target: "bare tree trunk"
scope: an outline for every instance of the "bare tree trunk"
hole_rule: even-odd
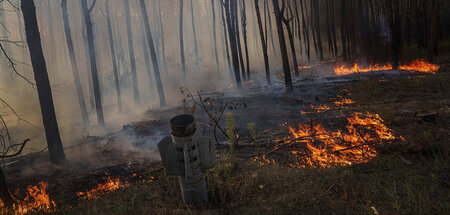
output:
[[[235,11],[235,16],[231,16],[233,17],[233,24],[235,29],[237,45],[239,57],[240,67],[241,67],[242,79],[246,82],[245,67],[243,55],[241,43],[240,31],[239,26],[239,20],[238,5],[236,1],[236,8],[235,6],[236,13]],[[235,0],[237,1],[239,0]],[[232,4],[234,4],[233,2]]]
[[[89,71],[90,61],[89,48],[86,30],[86,26],[82,27],[82,33],[84,49],[84,53],[86,60],[87,69],[88,75],[87,74],[88,80],[88,84],[89,100],[90,110],[94,110],[95,108],[95,103],[93,86],[92,77],[90,72]],[[84,16],[82,16],[83,18],[83,23],[85,23],[84,18]]]
[[[138,85],[137,76],[136,65],[134,49],[133,41],[133,37],[131,21],[130,9],[129,0],[124,0],[125,13],[126,17],[126,26],[127,30],[128,44],[131,70],[132,74],[133,91],[135,103],[138,104],[140,103],[139,89]]]
[[[265,9],[268,15],[268,19],[266,20],[268,20],[269,28],[269,34],[271,42],[271,44],[275,58],[277,55],[277,49],[275,47],[275,41],[273,35],[272,24],[271,15],[270,17],[271,11],[270,13],[268,1],[265,1]]]
[[[93,25],[91,19],[91,11],[95,5],[93,4],[88,8],[87,0],[82,0],[81,2],[87,34],[88,46],[89,50],[90,62],[91,71],[93,87],[95,103],[97,115],[98,123],[100,126],[104,127],[105,124],[103,112],[103,107],[101,97],[101,92],[98,74],[97,61],[96,57],[94,40],[93,31]]]
[[[0,167],[0,203],[1,201],[3,202],[5,207],[9,207],[13,205],[15,202],[15,201],[12,197],[11,193],[9,191],[6,183],[6,179],[3,173],[3,171]]]
[[[398,0],[386,0],[386,15],[389,27],[390,34],[392,38],[391,41],[391,58],[393,69],[397,69],[399,65],[398,61],[399,59],[400,40],[399,35],[401,31],[399,30],[400,26],[398,24],[399,17],[398,12]]]
[[[297,0],[292,1],[294,2],[295,11],[295,15],[297,27],[297,35],[299,43],[299,50],[301,56],[302,52],[301,30],[300,15],[298,9],[299,11]]]
[[[429,43],[428,50],[428,60],[431,61],[432,61],[437,51],[439,23],[439,17],[440,1],[438,0],[434,0],[432,5],[433,11],[431,19],[430,41]]]
[[[228,67],[230,74],[231,80],[233,80],[233,70],[231,66],[230,53],[227,33],[227,24],[225,18],[225,14],[224,7],[221,6],[221,14],[223,26],[223,34],[225,42],[225,48],[224,48],[226,52],[226,56],[228,65]]]
[[[306,10],[306,4],[307,3],[303,4],[304,0],[301,0],[300,5],[302,14],[302,18],[303,28],[304,38],[306,38],[306,40],[304,40],[306,52],[308,60],[309,63],[311,58],[310,55],[310,40],[307,23],[306,20],[306,14],[305,16]]]
[[[271,84],[270,69],[268,55],[267,45],[266,40],[262,23],[261,15],[259,7],[259,0],[254,0],[255,7],[257,18],[260,36],[264,59],[266,76],[266,80],[269,86]]]
[[[238,89],[242,88],[240,75],[239,62],[236,37],[234,25],[234,21],[233,21],[237,15],[237,2],[233,0],[230,3],[230,0],[225,0],[225,3],[221,3],[224,5],[226,19],[227,23],[229,39],[230,43],[231,54],[232,58],[233,66],[236,82]]]
[[[165,76],[168,76],[168,70],[166,54],[165,49],[165,42],[164,27],[162,19],[161,6],[161,1],[159,0],[157,0],[158,4],[158,8],[159,22],[160,27],[161,45],[161,53],[163,60],[164,72]]]
[[[143,31],[142,40],[142,47],[144,55],[144,59],[146,67],[148,77],[149,81],[149,86],[151,99],[154,95],[153,90],[153,78],[151,72],[150,59],[147,42],[146,35],[145,31]],[[143,26],[143,29],[145,29],[145,26]]]
[[[195,59],[195,63],[197,72],[200,72],[199,61],[199,52],[198,47],[197,36],[195,24],[195,18],[194,13],[193,0],[190,1],[191,5],[191,11],[192,25],[193,33],[194,45]]]
[[[116,53],[114,45],[114,40],[110,15],[111,15],[111,12],[109,8],[109,1],[105,1],[105,8],[107,15],[106,14],[107,22],[109,39],[109,43],[110,47],[111,55],[113,69],[114,77],[116,92],[118,107],[118,111],[122,113],[122,101],[120,85],[118,68],[117,67]]]
[[[297,58],[295,47],[294,40],[290,24],[288,23],[292,22],[293,18],[294,17],[286,19],[284,16],[284,14],[282,14],[281,18],[283,22],[286,26],[286,28],[288,35],[289,40],[291,49],[293,63],[294,65],[295,76],[298,77],[299,75],[298,67]],[[285,1],[283,0],[283,9],[281,10],[286,11],[287,15],[291,9],[289,5],[289,11],[286,10],[285,3]]]
[[[87,110],[82,87],[81,82],[78,71],[78,66],[76,60],[74,48],[71,33],[67,9],[67,0],[62,0],[61,3],[63,19],[65,35],[69,53],[71,63],[72,71],[73,76],[77,93],[78,102],[80,107],[81,115],[84,128],[88,127],[89,125],[88,113]]]
[[[22,0],[21,8],[24,19],[27,41],[28,45],[38,93],[43,121],[48,146],[50,161],[54,164],[63,164],[65,161],[65,156],[59,132],[54,106],[52,93],[47,71],[46,64],[43,52],[36,14],[35,4],[33,0]]]
[[[282,58],[284,74],[285,76],[285,81],[286,91],[287,93],[291,93],[293,92],[293,88],[291,75],[290,70],[288,57],[285,39],[283,28],[282,17],[282,12],[280,9],[278,0],[272,0],[274,9],[275,11],[276,22],[278,33],[280,48]]]
[[[214,48],[214,52],[216,67],[216,71],[218,75],[219,79],[221,75],[220,70],[220,66],[218,53],[217,44],[217,39],[216,24],[216,20],[215,5],[215,1],[213,0],[211,0],[213,23],[213,36]]]
[[[187,84],[186,66],[185,59],[184,47],[184,43],[183,26],[183,18],[184,0],[180,0],[180,16],[179,23],[180,41],[180,46],[181,60],[181,64],[183,77],[183,81],[185,88]]]
[[[246,59],[246,63],[247,69],[246,67],[247,73],[247,80],[250,80],[250,69],[249,58],[248,43],[247,36],[247,32],[246,28],[247,24],[246,7],[245,2],[247,0],[242,0],[241,17],[243,35],[244,45]]]
[[[347,58],[347,45],[346,30],[346,0],[341,0],[341,30],[340,28],[341,34],[341,40],[343,52],[343,59],[346,60]]]
[[[156,82],[159,96],[160,104],[161,108],[166,106],[166,102],[165,98],[164,91],[161,79],[160,74],[156,52],[153,42],[153,38],[152,35],[146,7],[145,2],[145,0],[140,0],[140,2],[142,13],[145,29],[148,43],[150,50],[155,77]]]

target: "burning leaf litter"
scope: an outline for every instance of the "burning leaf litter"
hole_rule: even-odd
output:
[[[348,75],[357,73],[366,72],[379,71],[388,70],[392,70],[393,68],[391,64],[385,65],[374,64],[370,65],[367,67],[363,67],[361,66],[357,63],[355,63],[353,67],[349,68],[344,65],[335,67],[334,70],[335,74],[338,76]],[[436,74],[440,67],[437,65],[428,62],[423,60],[424,59],[413,60],[410,64],[400,65],[398,69],[412,72],[415,71],[432,74]]]
[[[1,200],[0,201],[1,210],[0,208],[0,214],[26,214],[30,212],[36,212],[40,211],[45,212],[53,212],[56,207],[55,202],[50,200],[48,195],[46,191],[47,186],[47,182],[40,182],[35,186],[28,185],[26,194],[28,195],[22,200],[15,199],[16,203],[10,208],[6,208]],[[20,193],[17,189],[16,194]]]

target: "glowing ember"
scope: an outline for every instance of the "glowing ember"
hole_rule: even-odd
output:
[[[355,63],[353,67],[349,68],[345,66],[338,66],[334,68],[334,71],[337,76],[340,76],[352,74],[363,72],[379,71],[386,70],[392,70],[393,68],[391,64],[381,66],[378,64],[374,64],[367,67],[361,67],[359,64]],[[425,73],[435,74],[439,70],[439,66],[434,64],[432,64],[421,59],[420,60],[416,60],[410,63],[411,64],[403,65],[399,66],[399,69],[408,71],[413,72],[413,71],[417,71]]]
[[[295,159],[291,162],[287,164],[292,167],[315,167],[328,168],[334,166],[348,165],[360,163],[364,163],[373,158],[377,155],[374,144],[382,142],[396,139],[392,130],[385,126],[382,119],[376,114],[364,114],[356,112],[347,118],[348,124],[345,132],[339,131],[328,131],[320,124],[315,125],[303,124],[299,124],[297,128],[289,127],[289,132],[291,136],[280,139],[273,150],[278,150],[282,145],[294,148],[291,152]],[[251,159],[261,165],[275,165],[276,163],[263,156],[261,158],[257,157]]]
[[[114,179],[108,178],[107,177],[107,182],[100,184],[95,188],[89,191],[85,192],[77,192],[77,195],[85,199],[91,200],[92,199],[96,199],[100,197],[105,194],[112,192],[119,189],[129,187],[130,185],[127,181],[123,182],[121,182],[119,178]]]
[[[343,106],[347,105],[351,104],[356,103],[350,99],[344,98],[338,98],[338,100],[334,101],[334,104],[338,107],[345,107]]]
[[[31,186],[31,185],[27,187],[27,194],[23,201],[21,200],[15,199],[16,203],[10,208],[5,208],[2,202],[0,200],[0,206],[2,206],[0,210],[0,214],[25,214],[31,212],[53,212],[56,207],[55,202],[50,200],[48,195],[46,191],[47,183],[45,182],[40,182],[35,186]]]
[[[330,110],[330,107],[326,105],[322,104],[318,106],[310,105],[310,107],[313,111],[308,112],[304,111],[300,111],[301,114],[308,114],[319,113],[324,112]]]

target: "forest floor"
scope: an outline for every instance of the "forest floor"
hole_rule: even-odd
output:
[[[8,171],[8,181],[15,179],[10,189],[20,188],[43,181],[48,181],[47,191],[57,207],[47,213],[64,214],[300,214],[450,214],[450,167],[449,163],[450,133],[450,68],[447,64],[435,75],[398,75],[354,76],[346,78],[296,81],[294,93],[289,95],[283,93],[282,80],[276,80],[273,87],[266,86],[259,81],[245,84],[242,93],[236,93],[231,89],[222,89],[211,92],[200,92],[201,97],[187,96],[184,104],[163,110],[149,111],[145,120],[124,126],[122,131],[102,137],[87,137],[77,145],[65,150],[69,161],[64,170],[52,171],[36,164],[45,161],[46,156],[39,154],[25,158],[26,162],[33,163],[32,167],[22,172]],[[217,165],[208,172],[208,188],[210,199],[208,204],[191,206],[183,204],[177,178],[165,175],[156,147],[157,141],[170,134],[168,122],[172,116],[189,111],[196,116],[198,131],[220,142],[216,150],[218,158]],[[292,144],[283,144],[291,134],[289,127],[296,129],[300,123],[312,128],[321,125],[328,131],[345,130],[348,117],[355,113],[365,113],[378,114],[386,126],[395,136],[392,141],[376,149],[376,156],[346,165],[335,165],[314,161],[310,164],[294,155],[299,146]],[[203,104],[216,119],[224,111],[233,114],[221,117],[220,128],[228,129],[225,118],[235,120],[237,142],[232,159],[227,141],[219,128],[214,129],[214,124],[201,106]],[[89,197],[80,192],[101,187],[97,185],[117,179],[115,192],[106,190],[95,192]],[[336,103],[345,98],[354,102]]]

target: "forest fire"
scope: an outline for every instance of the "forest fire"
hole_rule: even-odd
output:
[[[113,179],[109,177],[105,183],[101,184],[100,183],[97,187],[85,192],[77,192],[77,196],[81,197],[88,200],[97,199],[103,195],[114,191],[120,189],[125,188],[130,186],[130,185],[127,181],[121,182],[119,178]]]
[[[388,70],[392,70],[393,68],[391,64],[385,65],[374,64],[370,65],[367,67],[363,67],[361,66],[357,63],[355,63],[353,67],[349,68],[343,65],[344,66],[338,66],[334,68],[334,71],[337,76],[342,76],[347,75],[364,72],[379,71]],[[422,59],[412,61],[410,64],[400,65],[399,68],[400,70],[404,70],[412,72],[416,71],[425,73],[434,74],[438,71],[440,67],[437,65],[427,62]]]
[[[289,146],[293,149],[289,152],[295,157],[294,161],[288,162],[288,166],[299,168],[311,167],[328,168],[335,166],[349,165],[368,162],[372,158],[376,157],[377,153],[375,149],[375,144],[379,144],[385,141],[392,141],[398,139],[402,140],[402,137],[397,138],[394,136],[393,131],[385,126],[383,120],[376,114],[367,113],[365,114],[357,112],[347,118],[347,125],[345,131],[330,131],[325,129],[322,124],[313,125],[307,124],[299,124],[297,128],[289,127],[289,132],[291,136],[283,138],[277,141],[278,143],[273,150],[277,150],[284,146]],[[252,160],[262,165],[276,165],[275,161],[269,159],[265,156],[252,158]]]
[[[10,208],[5,208],[2,202],[0,200],[0,206],[2,206],[0,210],[0,214],[26,214],[30,212],[36,212],[40,211],[47,212],[53,212],[56,207],[55,202],[50,200],[48,195],[46,191],[47,186],[47,182],[40,182],[35,186],[28,186],[27,189],[26,197],[22,200],[15,199],[16,203]],[[18,190],[16,192],[18,195]]]

